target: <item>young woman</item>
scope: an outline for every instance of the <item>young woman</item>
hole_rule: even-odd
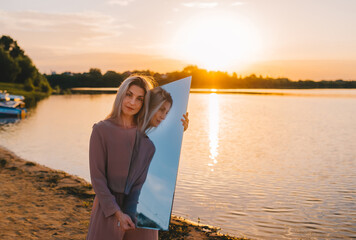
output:
[[[125,80],[121,85],[118,91],[113,107],[112,111],[105,120],[94,125],[90,141],[89,157],[91,178],[92,184],[96,195],[94,200],[87,239],[158,239],[158,232],[154,230],[144,229],[135,229],[135,216],[137,203],[139,194],[147,175],[148,168],[155,151],[154,145],[146,135],[145,130],[152,127],[150,123],[143,127],[146,112],[150,109],[147,105],[147,98],[145,98],[148,91],[152,86],[146,78],[137,76],[133,76]],[[188,125],[186,115],[182,125]]]

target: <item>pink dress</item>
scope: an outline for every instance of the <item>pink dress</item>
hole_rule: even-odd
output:
[[[124,239],[125,240],[137,239],[158,240],[158,231],[154,230],[138,228],[124,232],[118,226],[118,221],[114,215],[116,211],[120,210],[127,214],[136,222],[136,209],[140,192],[143,184],[146,178],[149,166],[155,152],[155,147],[151,140],[144,134],[140,133],[136,128],[126,129],[119,126],[109,120],[104,120],[94,125],[90,140],[89,157],[91,180],[94,190],[96,194],[93,205],[87,238],[87,240],[109,240],[113,239],[118,240]]]

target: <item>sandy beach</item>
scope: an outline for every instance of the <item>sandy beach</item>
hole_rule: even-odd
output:
[[[90,184],[81,178],[34,163],[22,159],[12,152],[0,147],[0,234],[0,239],[85,239],[90,218],[90,212],[95,194]],[[170,227],[170,231],[160,231],[160,239],[243,239],[220,234],[217,228],[194,223],[176,216],[172,216]]]

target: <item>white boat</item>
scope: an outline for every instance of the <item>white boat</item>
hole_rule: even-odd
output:
[[[26,115],[27,111],[25,107],[25,103],[23,102],[24,98],[23,96],[13,95],[8,94],[6,91],[1,91],[0,94],[0,118],[24,118]]]
[[[25,104],[23,102],[19,101],[2,101],[4,102],[0,102],[0,117],[4,117],[9,118],[13,117],[14,118],[24,118],[26,115],[27,111],[24,107]]]
[[[13,95],[9,94],[10,101],[24,101],[25,97],[24,99],[24,96],[17,95]]]

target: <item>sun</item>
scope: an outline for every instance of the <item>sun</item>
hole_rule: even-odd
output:
[[[189,19],[177,30],[173,40],[173,44],[172,51],[175,57],[188,62],[210,70],[226,70],[238,65],[244,64],[252,61],[261,48],[261,42],[256,30],[251,23],[242,18],[235,16],[221,13],[218,15],[198,15]]]

